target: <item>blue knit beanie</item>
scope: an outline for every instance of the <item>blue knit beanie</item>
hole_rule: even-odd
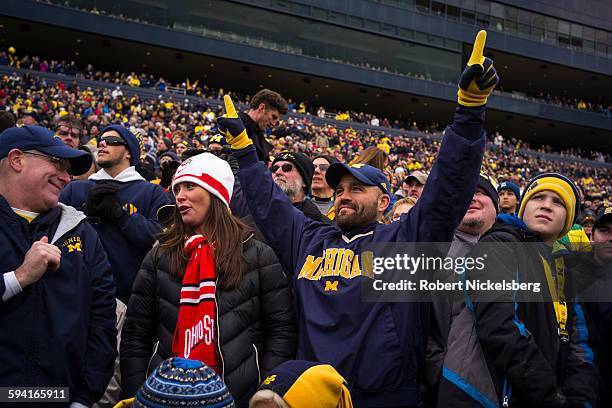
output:
[[[137,136],[125,127],[119,124],[113,124],[115,125],[110,125],[104,128],[100,134],[101,135],[108,131],[116,131],[126,143],[126,146],[130,154],[131,158],[130,162],[131,166],[135,166],[139,163],[141,154],[144,150],[144,141],[140,135]]]
[[[513,192],[517,199],[517,201],[520,201],[521,196],[519,187],[517,185],[510,181],[505,181],[501,183],[500,182],[498,189],[498,193],[502,191],[503,190],[509,190]]]
[[[217,408],[235,407],[233,398],[224,382],[211,368],[199,361],[173,357],[162,362],[150,375],[137,393],[134,402],[134,407],[145,407],[149,408],[164,407],[213,407]]]

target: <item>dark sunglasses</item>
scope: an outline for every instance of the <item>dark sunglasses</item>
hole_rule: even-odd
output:
[[[315,169],[319,168],[321,172],[326,172],[330,166],[330,164],[314,164],[314,169],[317,170]]]
[[[271,166],[270,169],[271,173],[276,173],[279,168],[285,173],[288,173],[292,171],[294,166],[292,165],[294,164],[286,163],[281,166],[275,165]]]
[[[107,137],[102,137],[99,142],[99,143],[103,142],[108,146],[117,146],[126,145],[126,143],[121,137],[115,136],[105,136]]]

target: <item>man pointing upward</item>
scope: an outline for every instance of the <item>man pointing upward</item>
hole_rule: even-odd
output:
[[[364,275],[361,254],[364,245],[374,242],[431,242],[450,241],[454,231],[464,215],[476,188],[485,142],[483,127],[486,101],[499,80],[490,59],[482,56],[487,33],[481,31],[477,36],[472,55],[459,83],[458,102],[453,123],[446,129],[439,153],[417,205],[398,222],[388,225],[377,224],[377,220],[389,205],[390,185],[383,173],[368,165],[348,166],[339,162],[330,166],[326,174],[326,182],[335,192],[335,226],[310,220],[295,208],[274,182],[264,164],[258,161],[255,151],[229,97],[225,96],[226,115],[218,119],[218,124],[232,148],[240,166],[239,176],[255,222],[275,251],[287,271],[292,273],[297,299],[297,311],[299,328],[298,359],[332,364],[349,383],[356,407],[417,407],[417,380],[421,374],[427,340],[428,305],[418,303],[366,303],[361,300],[360,284],[370,278]]]

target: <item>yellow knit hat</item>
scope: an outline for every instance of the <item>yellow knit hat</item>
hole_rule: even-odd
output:
[[[529,181],[522,196],[518,213],[519,218],[523,218],[526,204],[536,193],[543,191],[552,191],[559,195],[565,204],[566,211],[566,217],[563,229],[559,235],[560,238],[569,232],[575,220],[580,206],[580,200],[578,191],[575,185],[569,178],[557,173],[544,173]]]
[[[269,373],[267,377],[260,386],[259,390],[268,389],[273,391],[280,396],[292,408],[305,408],[309,407],[328,408],[352,408],[353,406],[349,389],[343,377],[330,365],[297,360],[292,360],[282,363]]]

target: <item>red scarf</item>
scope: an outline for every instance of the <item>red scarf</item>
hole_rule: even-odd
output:
[[[175,356],[202,361],[221,375],[222,369],[221,360],[216,346],[218,342],[216,330],[216,300],[215,296],[216,286],[213,253],[207,238],[201,235],[193,235],[185,242],[185,249],[189,259],[183,281],[180,296],[180,304],[177,324],[173,338],[172,351]]]

